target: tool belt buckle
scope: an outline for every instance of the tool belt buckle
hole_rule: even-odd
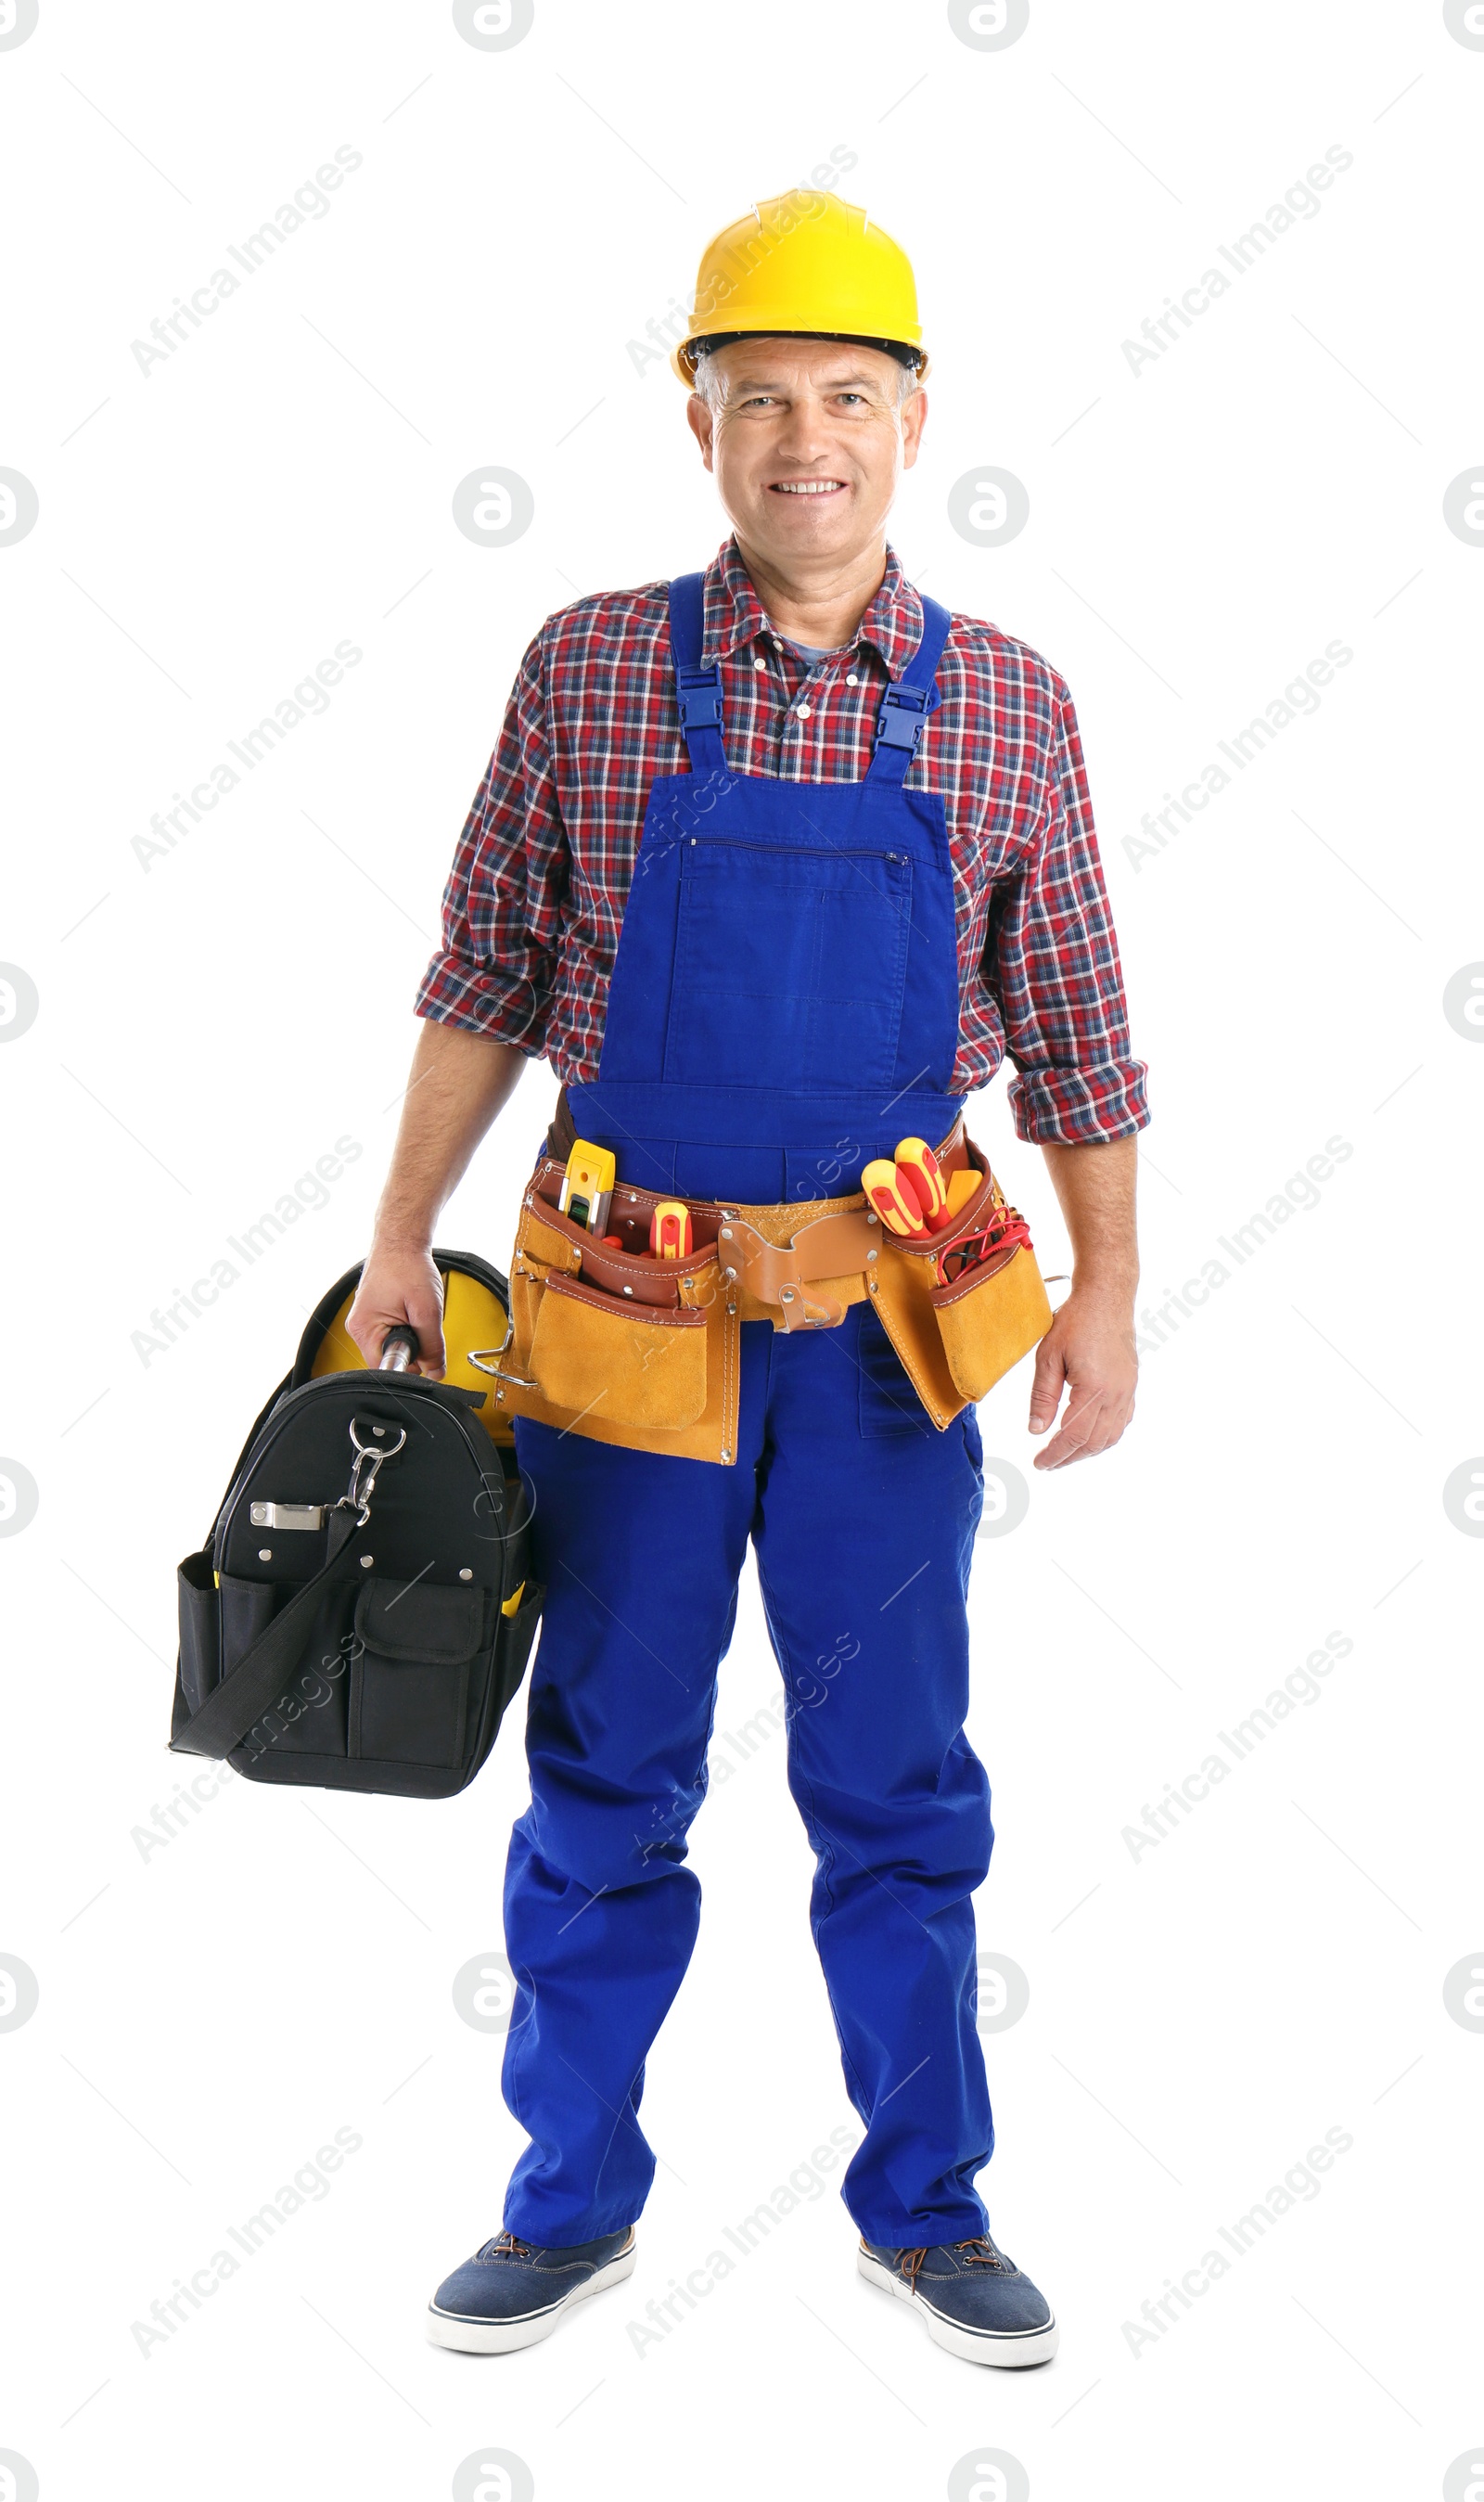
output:
[[[770,1243],[750,1223],[725,1208],[718,1240],[724,1275],[737,1277],[751,1294],[779,1312],[777,1326],[788,1332],[839,1327],[846,1307],[837,1298],[814,1289],[814,1276],[842,1276],[873,1255],[878,1231],[874,1217],[860,1211],[856,1217],[826,1220],[833,1230],[829,1246],[821,1246],[817,1223],[804,1226],[794,1240],[781,1244]],[[853,1238],[840,1242],[841,1228]]]

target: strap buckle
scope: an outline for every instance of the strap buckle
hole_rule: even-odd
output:
[[[909,749],[915,756],[932,699],[932,689],[894,684],[886,688],[877,719],[877,742],[882,745]]]
[[[722,692],[720,662],[708,668],[683,664],[676,665],[675,676],[682,729],[685,734],[700,728],[720,728]]]

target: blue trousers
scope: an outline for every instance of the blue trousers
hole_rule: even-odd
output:
[[[743,1324],[738,1460],[731,1468],[618,1448],[518,1418],[517,1455],[534,1493],[535,1568],[549,1587],[526,1723],[532,1804],[512,1831],[504,1898],[506,1945],[518,1983],[502,2076],[506,2103],[532,2140],[510,2181],[504,2224],[537,2246],[571,2247],[627,2227],[643,2208],[656,2164],[638,2119],[646,2057],[685,1973],[698,1929],[700,1884],[685,1864],[688,1830],[705,1796],[718,1667],[733,1634],[739,1574],[752,1538],[769,1632],[786,1689],[790,1785],[817,1857],[810,1910],[850,2096],[866,2131],[841,2183],[846,2208],[867,2240],[897,2248],[956,2242],[986,2228],[973,2178],[993,2150],[992,2121],[976,2016],[974,1890],[986,1877],[993,1840],[987,1778],[962,1731],[968,1696],[967,1580],[982,1499],[981,1445],[972,1408],[941,1435],[929,1425],[871,1306],[856,1305],[835,1330],[781,1335],[767,1322]]]

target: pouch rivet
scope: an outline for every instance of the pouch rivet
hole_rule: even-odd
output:
[[[879,1280],[873,1276],[867,1279],[868,1291],[873,1295],[877,1293],[879,1289]]]
[[[626,1296],[633,1297],[634,1290],[631,1285],[625,1284],[623,1287],[623,1293]]]
[[[730,1448],[724,1446],[721,1456],[724,1462],[730,1462],[732,1457]]]
[[[372,1566],[374,1562],[374,1557],[368,1554],[360,1556],[359,1561],[362,1568],[368,1568]]]
[[[259,1560],[265,1562],[272,1560],[272,1549],[265,1547],[257,1550]]]
[[[472,1568],[460,1568],[458,1574],[460,1581],[467,1582],[473,1579]]]
[[[735,1316],[737,1308],[736,1303],[732,1302],[727,1304],[726,1309],[729,1316]]]

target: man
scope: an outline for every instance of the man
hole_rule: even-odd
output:
[[[582,599],[551,616],[530,646],[454,865],[396,1149],[350,1327],[370,1362],[391,1325],[413,1325],[426,1372],[443,1366],[434,1220],[530,1055],[550,1058],[565,1084],[549,1152],[563,1163],[574,1139],[614,1150],[623,1182],[772,1224],[772,1243],[827,1210],[861,1210],[860,1171],[912,1133],[961,1162],[961,1102],[1010,1053],[1018,1132],[1042,1145],[1074,1248],[1074,1283],[1035,1359],[1030,1430],[1059,1428],[1035,1466],[1054,1470],[1109,1448],[1133,1407],[1134,1135],[1146,1120],[1068,690],[1036,653],[915,592],[884,536],[900,470],[916,462],[928,408],[913,273],[900,250],[856,207],[807,191],[763,204],[708,246],[676,371],[733,533],[703,576]],[[973,1896],[992,1848],[987,1779],[966,1740],[968,1570],[983,1490],[974,1407],[929,1412],[880,1316],[873,1252],[797,1326],[782,1288],[736,1322],[735,1441],[696,1458],[581,1411],[516,1415],[546,1609],[528,1709],[531,1804],[511,1837],[504,1927],[518,1987],[503,2090],[531,2142],[513,2172],[501,2231],[438,2288],[428,2317],[435,2343],[502,2351],[546,2336],[572,2303],[628,2276],[655,2160],[637,2120],[645,2060],[692,1950],[700,1890],[684,1862],[749,1538],[789,1702],[790,1782],[818,1857],[812,1915],[852,2102],[866,2131],[841,2184],[867,2281],[916,2306],[937,2343],[981,2364],[1042,2362],[1058,2342],[1050,2304],[993,2242],[974,2180],[994,2143],[976,2015]],[[635,1317],[586,1275],[559,1307],[590,1302],[597,1339]],[[505,1377],[538,1395],[529,1349]]]

